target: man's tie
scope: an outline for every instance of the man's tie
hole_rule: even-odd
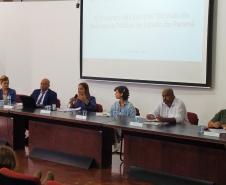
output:
[[[43,97],[45,93],[46,92],[41,92],[42,95],[41,95],[39,99],[38,99],[36,104],[39,105],[40,105]]]

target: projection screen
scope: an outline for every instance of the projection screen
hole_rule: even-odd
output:
[[[213,0],[81,0],[81,18],[80,59],[80,77],[83,79],[90,79],[114,81],[136,82],[141,83],[164,84],[209,87],[211,86],[212,31],[213,9]]]

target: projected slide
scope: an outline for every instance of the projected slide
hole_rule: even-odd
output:
[[[206,83],[207,56],[207,44],[209,12],[209,0],[114,0],[83,0],[82,41],[82,76],[118,79],[129,79],[149,81],[163,81],[187,83]],[[128,74],[126,73],[128,67],[132,71]],[[172,70],[168,76],[167,72],[169,69]]]

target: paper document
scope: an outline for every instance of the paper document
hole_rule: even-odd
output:
[[[222,134],[220,133],[226,133],[226,130],[224,129],[208,129],[210,132]]]
[[[159,120],[155,118],[155,119],[150,120],[148,119],[145,120],[145,122],[159,122]]]
[[[3,108],[6,109],[13,109],[15,107],[12,105],[4,105]]]
[[[96,115],[97,116],[110,117],[110,113],[106,112],[97,112]]]
[[[130,122],[130,126],[141,127],[143,126],[143,123],[135,122]]]
[[[81,110],[81,107],[77,107],[79,108],[61,108],[56,111],[63,112],[72,112]]]
[[[151,121],[145,121],[144,124],[145,124],[149,125],[147,124],[157,126],[161,124],[161,122]]]

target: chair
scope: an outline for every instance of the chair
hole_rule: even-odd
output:
[[[28,175],[21,173],[16,172],[12,170],[5,168],[1,168],[0,171],[0,184],[3,185],[41,185],[41,182],[39,178],[34,176]]]
[[[195,113],[191,112],[187,112],[187,117],[189,122],[193,125],[198,125],[198,120],[199,122],[198,115]]]
[[[103,108],[101,104],[96,104],[96,112],[103,112]]]
[[[61,104],[60,100],[58,98],[56,102],[56,107],[59,108],[60,108]]]
[[[16,94],[16,103],[22,103],[20,96],[23,94]]]
[[[140,114],[139,109],[135,107],[136,115],[136,116],[140,116]]]

